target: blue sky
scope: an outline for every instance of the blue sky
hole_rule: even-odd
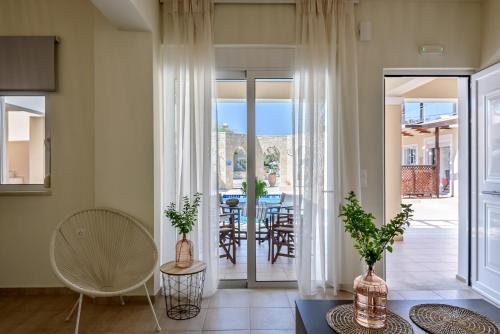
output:
[[[292,106],[291,102],[257,102],[256,107],[256,135],[287,135],[292,133]],[[218,129],[225,123],[228,124],[230,129],[236,133],[247,133],[247,128],[246,115],[247,111],[245,102],[217,102]]]
[[[424,102],[424,113],[426,121],[438,119],[442,116],[447,115],[452,115],[454,110],[454,105],[450,102]],[[420,102],[407,102],[404,107],[405,109],[405,120],[420,120]]]

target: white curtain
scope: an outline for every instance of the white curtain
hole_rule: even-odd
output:
[[[166,0],[164,4],[164,30],[162,51],[164,72],[163,77],[165,150],[164,155],[165,166],[170,166],[168,174],[163,177],[172,188],[165,191],[175,193],[174,199],[179,206],[184,195],[192,196],[197,192],[201,192],[203,196],[199,214],[199,220],[189,238],[193,241],[195,249],[195,259],[207,262],[207,269],[204,294],[211,295],[216,291],[217,285],[218,224],[217,219],[215,140],[214,121],[214,91],[215,77],[214,50],[212,40],[212,27],[213,5],[211,1],[203,0]],[[163,239],[172,239],[170,235]],[[168,247],[175,248],[174,243]]]
[[[302,293],[308,295],[331,285],[336,291],[340,285],[343,233],[343,227],[338,215],[339,206],[348,191],[352,190],[359,194],[359,164],[356,43],[353,2],[349,0],[297,0],[297,44],[295,58],[294,139],[295,187],[295,208],[297,235],[297,272],[299,288]]]

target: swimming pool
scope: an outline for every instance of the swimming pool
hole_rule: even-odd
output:
[[[262,203],[271,204],[280,203],[281,195],[279,194],[272,194],[268,195],[262,196],[258,200]],[[243,194],[224,194],[223,197],[224,204],[226,200],[230,198],[236,198],[238,199],[240,203],[246,203],[247,201],[247,196]]]

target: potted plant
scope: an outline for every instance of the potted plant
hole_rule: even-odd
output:
[[[182,239],[179,240],[176,245],[176,266],[180,268],[187,268],[191,266],[193,262],[193,245],[191,241],[186,238],[186,235],[191,232],[198,217],[198,208],[201,201],[202,193],[196,193],[191,202],[188,196],[184,196],[182,209],[178,211],[175,203],[171,202],[165,211],[166,217],[170,220],[172,225],[182,234]]]
[[[278,165],[275,163],[273,163],[269,165],[268,172],[268,179],[269,185],[270,187],[274,187],[276,185],[277,179]]]
[[[257,177],[255,179],[255,195],[257,199],[268,194],[266,187],[267,188],[265,181],[261,180]],[[243,181],[241,189],[244,195],[246,196],[248,190],[247,181]]]
[[[264,160],[264,169],[267,174],[267,178],[270,187],[275,187],[277,179],[277,174],[279,170],[279,163],[280,155],[278,150],[275,146],[267,148],[265,153]]]
[[[394,242],[394,237],[399,234],[402,235],[409,225],[413,211],[410,205],[401,204],[402,210],[386,224],[379,227],[375,226],[373,214],[365,212],[361,206],[354,192],[350,192],[346,199],[347,203],[341,207],[340,214],[345,225],[345,231],[349,233],[354,240],[354,246],[368,267],[368,271],[365,275],[361,275],[356,278],[354,282],[355,297],[354,298],[354,318],[358,324],[364,327],[373,329],[386,327],[387,311],[386,305],[388,292],[386,283],[374,273],[373,267],[383,257],[384,249],[392,253],[392,246]]]

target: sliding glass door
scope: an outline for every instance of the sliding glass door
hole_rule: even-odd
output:
[[[295,235],[293,225],[293,140],[292,122],[293,112],[292,96],[293,82],[290,73],[278,71],[255,71],[247,72],[225,73],[217,82],[218,177],[220,208],[219,227],[220,247],[219,276],[221,280],[241,283],[248,286],[293,286],[296,279],[294,264],[295,258]]]
[[[295,249],[293,225],[293,163],[292,112],[293,108],[292,99],[293,83],[291,79],[255,79],[255,144],[256,212],[256,281],[292,281],[296,280],[294,264]]]

